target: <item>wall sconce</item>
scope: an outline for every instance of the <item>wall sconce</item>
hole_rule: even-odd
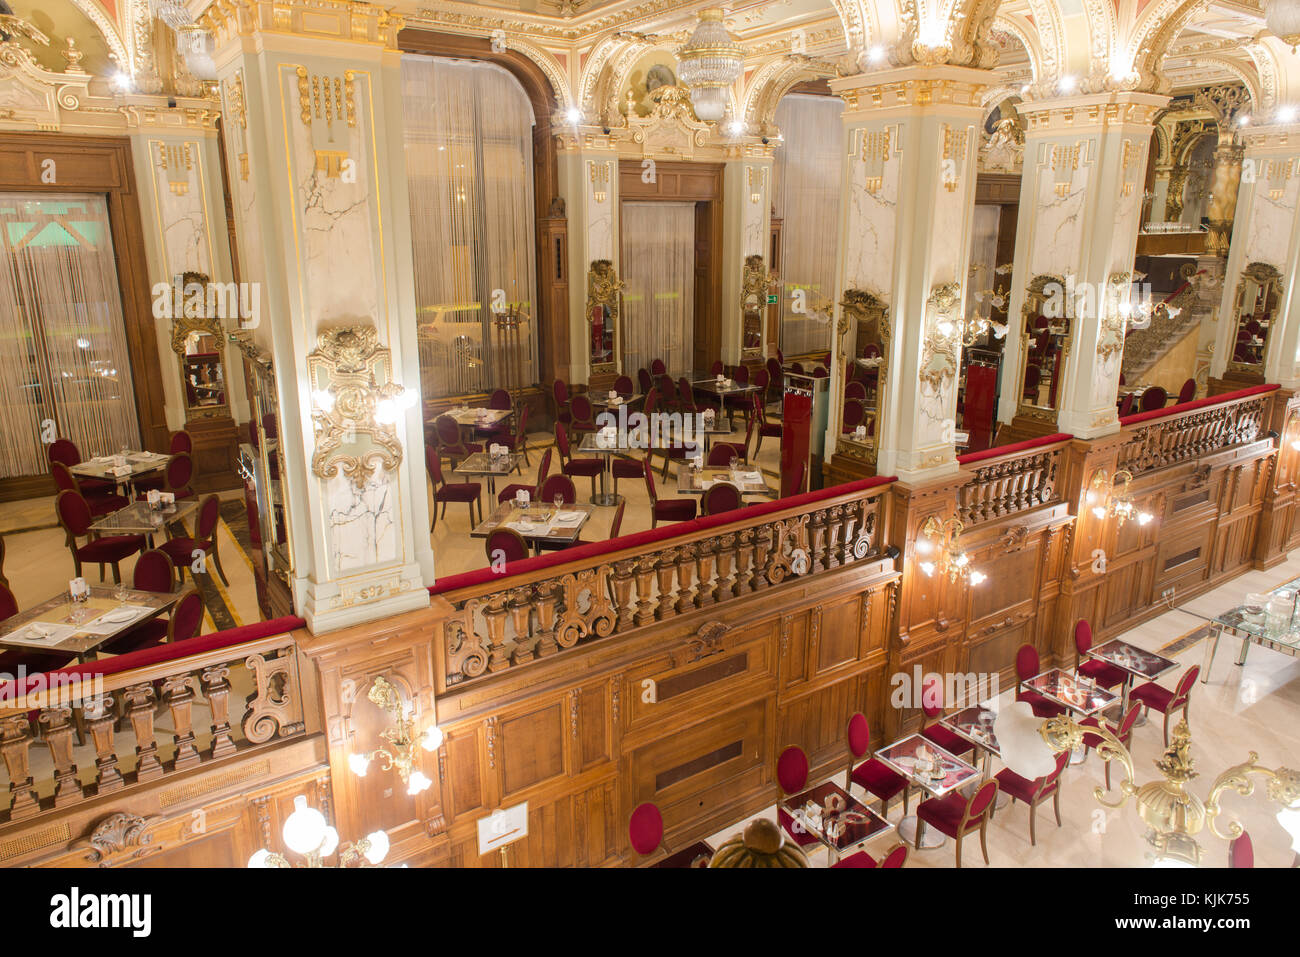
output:
[[[402,447],[394,427],[404,411],[419,402],[418,393],[393,382],[391,351],[379,345],[377,329],[373,325],[340,327],[322,332],[317,339],[317,349],[307,356],[316,444],[312,459],[312,473],[325,480],[341,471],[359,488],[363,488],[379,466],[393,472],[403,459]]]
[[[988,578],[985,574],[971,567],[968,556],[960,545],[960,536],[964,525],[956,518],[941,522],[936,516],[931,516],[921,527],[921,536],[916,543],[917,554],[935,556],[919,562],[919,569],[932,578],[936,573],[946,574],[952,583],[964,577],[971,585],[979,585]]]
[[[1289,416],[1283,429],[1283,433],[1290,447],[1294,451],[1300,451],[1300,412],[1293,412]]]
[[[1131,498],[1130,487],[1133,476],[1129,470],[1118,470],[1112,481],[1104,469],[1099,469],[1093,475],[1086,498],[1094,516],[1100,520],[1104,520],[1109,517],[1117,517],[1117,527],[1122,527],[1125,521],[1135,517],[1141,527],[1153,521],[1154,516],[1150,513],[1139,510]]]
[[[286,818],[282,830],[283,842],[289,850],[306,859],[305,868],[324,868],[322,860],[339,850],[338,867],[362,866],[378,866],[387,855],[390,845],[387,833],[381,829],[373,832],[360,842],[339,845],[339,837],[336,829],[329,825],[320,811],[307,805],[306,796],[299,795],[294,798],[295,810]],[[285,856],[263,848],[253,854],[246,865],[250,868],[287,868],[293,866]]]
[[[404,703],[396,687],[381,676],[375,678],[367,697],[373,703],[393,717],[394,725],[379,734],[391,745],[393,750],[381,746],[368,754],[353,753],[349,757],[349,768],[360,777],[365,777],[371,761],[379,761],[382,770],[396,769],[407,789],[408,795],[416,795],[430,787],[432,781],[415,766],[418,757],[413,706]],[[418,744],[426,751],[436,751],[443,741],[443,732],[435,725],[431,725],[419,739]]]

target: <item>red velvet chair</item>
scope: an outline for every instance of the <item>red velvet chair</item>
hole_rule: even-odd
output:
[[[689,380],[683,376],[678,379],[676,385],[678,399],[677,400],[679,410],[683,413],[693,415],[701,411],[696,402],[693,388]]]
[[[80,494],[85,500],[94,518],[110,514],[131,504],[126,497],[112,492],[97,492],[89,495],[81,483],[65,464],[59,461],[51,462],[51,468],[57,489],[61,491],[71,491]]]
[[[572,415],[569,406],[570,399],[567,384],[562,380],[556,379],[553,384],[552,389],[555,406],[556,421],[567,424],[572,421]]]
[[[173,562],[166,552],[160,549],[152,549],[142,553],[137,560],[133,570],[132,585],[133,590],[165,594],[174,592],[176,585],[176,576]]]
[[[995,779],[1001,791],[1028,805],[1031,845],[1036,845],[1036,807],[1048,798],[1052,798],[1058,828],[1061,823],[1059,808],[1059,778],[1070,759],[1071,752],[1064,751],[1057,755],[1055,769],[1047,775],[1031,780],[1025,778],[1009,768],[1004,768],[995,775]]]
[[[721,442],[713,444],[706,459],[706,466],[711,467],[728,467],[732,458],[743,460],[741,449],[730,443]]]
[[[47,449],[47,456],[50,463],[60,462],[70,469],[83,461],[78,448],[70,439],[58,438]],[[112,480],[89,478],[79,480],[82,494],[87,495],[115,494],[117,486]]]
[[[15,650],[0,652],[0,680],[17,679],[22,668],[22,673],[29,674],[41,673],[61,668],[73,660],[72,656],[52,653],[30,652]],[[6,584],[0,582],[0,624],[17,615],[19,611],[16,600]]]
[[[661,813],[656,805],[650,802],[645,802],[635,808],[629,820],[629,836],[631,844],[636,853],[644,857],[654,854],[661,847],[664,827]]]
[[[843,404],[842,421],[842,434],[854,434],[858,426],[864,422],[866,415],[865,403],[861,400],[856,398],[846,398]]]
[[[1026,643],[1019,648],[1016,655],[1017,689],[1016,700],[1029,702],[1035,716],[1042,718],[1052,718],[1066,713],[1067,709],[1051,701],[1034,690],[1022,690],[1021,686],[1023,682],[1038,675],[1041,669],[1039,655],[1033,645]]]
[[[544,452],[538,469],[536,482],[532,485],[516,483],[507,486],[498,493],[498,502],[503,503],[513,500],[519,491],[527,491],[533,501],[539,500],[540,489],[549,474],[553,448],[547,447]]]
[[[449,457],[453,471],[459,460],[467,457],[473,453],[483,451],[483,445],[476,443],[470,443],[463,440],[458,423],[450,415],[441,415],[435,420],[434,428],[438,453]]]
[[[90,528],[92,521],[91,511],[84,498],[77,491],[60,491],[56,500],[56,511],[60,524],[66,535],[66,544],[74,558],[75,577],[82,577],[82,562],[99,564],[101,582],[105,564],[111,564],[115,583],[121,583],[120,562],[143,549],[145,542],[144,535],[121,535],[98,537]],[[79,545],[77,540],[85,535],[88,539],[87,545]]]
[[[704,492],[701,503],[701,510],[703,515],[714,515],[736,510],[743,507],[742,497],[738,488],[733,484],[726,482],[717,482]]]
[[[844,395],[846,399],[856,399],[860,401],[865,402],[867,398],[867,391],[865,385],[860,381],[851,381],[846,385]]]
[[[156,647],[164,642],[173,643],[190,639],[198,635],[201,629],[204,612],[204,607],[199,593],[192,585],[181,596],[173,607],[170,617],[164,621],[156,619],[150,620],[111,640],[107,649],[116,655]]]
[[[571,505],[576,503],[576,489],[571,479],[567,475],[557,474],[548,477],[542,486],[539,498],[542,503],[552,504],[556,495],[560,495],[563,504]]]
[[[194,537],[176,537],[164,542],[160,547],[170,558],[183,580],[184,570],[191,568],[195,551],[211,557],[223,584],[230,585],[221,564],[216,534],[219,517],[219,495],[209,493],[199,505]]]
[[[508,567],[509,562],[521,561],[529,557],[529,549],[527,544],[519,533],[512,528],[502,527],[491,531],[485,540],[485,550],[489,564],[494,564],[498,558],[502,558]]]
[[[1228,856],[1228,867],[1235,869],[1253,869],[1253,845],[1249,834],[1243,831],[1240,835],[1232,840],[1229,845]]]
[[[192,455],[193,451],[193,443],[192,438],[187,430],[182,429],[172,434],[169,444],[169,454],[175,454],[183,452]]]
[[[783,796],[778,806],[778,823],[792,841],[801,848],[820,843],[818,838],[797,822],[781,805],[786,798],[800,793],[806,789],[809,770],[809,763],[806,755],[800,747],[792,745],[784,749],[779,756],[777,766],[777,780]]]
[[[752,399],[752,413],[757,424],[757,436],[754,447],[753,456],[756,462],[763,438],[768,437],[774,437],[780,439],[782,435],[782,426],[777,423],[767,423],[766,414],[763,402],[756,393]]]
[[[915,847],[920,849],[925,828],[929,825],[955,841],[955,867],[961,868],[962,846],[966,835],[978,831],[985,864],[989,864],[986,839],[987,824],[993,810],[999,785],[998,780],[985,780],[969,799],[955,789],[943,797],[926,800],[918,805]]]
[[[909,847],[903,843],[899,843],[889,850],[884,858],[878,861],[865,851],[858,852],[833,864],[832,868],[903,868],[909,853]]]
[[[657,495],[653,473],[649,459],[647,458],[642,461],[643,474],[652,509],[652,529],[656,527],[659,520],[670,521],[690,521],[696,517],[697,504],[694,500],[680,499],[672,499],[660,500]]]
[[[615,454],[611,459],[610,468],[613,481],[613,494],[618,497],[618,484],[620,479],[639,480],[642,474],[643,468],[640,460]]]
[[[974,750],[974,744],[939,723],[945,706],[942,680],[937,677],[932,677],[923,682],[922,695],[923,727],[921,736],[955,756],[960,757]]]
[[[1145,390],[1141,396],[1140,407],[1141,411],[1145,412],[1163,408],[1167,401],[1168,396],[1166,390],[1162,387],[1156,385]]]
[[[662,359],[654,359],[651,364],[650,372],[653,376],[658,377],[666,374],[667,370],[666,365]]]
[[[559,450],[561,465],[561,473],[570,477],[587,477],[591,480],[593,500],[597,494],[596,483],[603,471],[604,464],[602,459],[594,457],[574,458],[567,430],[562,423],[557,422],[555,428],[556,446]],[[574,409],[575,426],[577,423],[578,409],[575,404]]]
[[[1199,673],[1199,666],[1191,666],[1181,676],[1175,688],[1171,691],[1154,682],[1147,682],[1135,688],[1130,692],[1129,701],[1143,704],[1147,709],[1161,712],[1164,716],[1163,732],[1164,744],[1168,745],[1169,720],[1172,713],[1182,709],[1182,720],[1188,721],[1190,692]]]
[[[621,530],[621,524],[625,513],[626,501],[622,501],[617,505],[614,517],[611,523],[610,530],[606,538],[608,541],[619,537]],[[566,547],[576,547],[591,543],[580,538],[571,545]]]
[[[653,381],[649,370],[644,367],[640,367],[637,373],[637,379],[642,395],[648,395],[653,388]]]
[[[768,358],[766,365],[766,369],[768,373],[768,391],[760,397],[760,401],[765,404],[779,396],[783,390],[784,384],[784,377],[783,362],[777,358]]]
[[[626,399],[632,396],[635,392],[635,387],[632,379],[626,375],[620,375],[616,379],[612,388],[621,398]]]
[[[444,477],[438,448],[426,446],[425,450],[427,470],[434,489],[433,519],[431,523],[431,532],[436,525],[438,504],[443,503],[442,515],[445,519],[447,503],[454,502],[463,502],[469,506],[469,517],[471,528],[475,523],[475,506],[478,505],[478,520],[482,522],[481,482],[447,483]]]
[[[1118,726],[1111,725],[1107,720],[1105,727],[1117,737],[1125,747],[1130,747],[1132,731],[1137,719],[1141,712],[1141,704],[1132,703],[1130,707],[1128,713],[1123,716]],[[1099,735],[1084,733],[1083,738],[1084,748],[1096,748],[1103,740]],[[1078,721],[1082,727],[1101,727],[1101,722],[1097,717],[1091,716]],[[1107,761],[1105,765],[1105,779],[1107,791],[1111,788],[1110,768],[1111,762]]]
[[[908,811],[908,780],[874,757],[869,757],[871,751],[869,725],[864,715],[859,712],[851,716],[847,729],[847,741],[851,756],[846,788],[851,791],[852,784],[856,784],[881,801],[881,813],[887,815],[889,802],[896,796],[902,793],[904,815]],[[868,759],[854,767],[854,763],[864,757]]]
[[[496,431],[488,434],[487,443],[503,445],[512,451],[523,454],[525,464],[531,465],[527,447],[526,429],[529,412],[529,408],[524,405],[518,416],[518,426],[515,432],[503,431]]]
[[[163,470],[161,491],[172,493],[177,500],[187,499],[195,497],[195,493],[190,485],[194,474],[193,462],[190,454],[186,452],[178,452],[171,455]]]
[[[593,432],[597,431],[594,408],[590,398],[585,394],[571,396],[570,407],[572,418],[569,428],[576,436],[586,432]]]
[[[1188,378],[1181,387],[1177,398],[1177,404],[1182,404],[1194,400],[1196,396],[1197,386],[1195,378]]]
[[[1120,401],[1118,409],[1118,415],[1121,419],[1132,414],[1135,397],[1134,393],[1129,393],[1125,394]]]
[[[189,432],[183,429],[172,434],[169,443],[169,455],[184,453],[192,457],[193,451],[193,442]],[[167,490],[165,474],[144,476],[133,480],[132,484],[137,493],[146,492],[153,490],[163,491]],[[256,447],[256,430],[252,429],[254,437],[253,443]]]
[[[1104,661],[1086,657],[1087,652],[1092,648],[1093,640],[1090,624],[1086,619],[1080,619],[1075,625],[1076,673],[1093,682],[1099,687],[1107,689],[1122,685],[1127,679],[1128,673],[1119,668]]]

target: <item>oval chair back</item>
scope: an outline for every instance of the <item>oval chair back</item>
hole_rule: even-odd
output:
[[[650,371],[652,375],[657,377],[666,374],[666,365],[662,359],[656,359],[652,361]]]
[[[813,378],[823,378],[828,377],[829,373],[826,367],[819,365],[814,370],[812,374]]]
[[[809,771],[809,763],[805,753],[799,746],[793,745],[784,749],[779,756],[777,766],[777,775],[778,783],[783,793],[789,795],[797,794],[805,788]]]
[[[903,842],[894,847],[878,865],[879,868],[886,869],[902,868],[905,864],[909,854],[909,846]]]
[[[81,494],[79,483],[66,464],[61,461],[53,461],[50,466],[57,488],[61,491],[73,491]]]
[[[1080,619],[1076,624],[1074,633],[1076,652],[1080,659],[1085,656],[1091,648],[1093,643],[1092,632],[1089,622],[1085,619]]]
[[[661,813],[656,805],[647,801],[635,808],[629,820],[629,837],[633,848],[640,856],[647,856],[655,852],[662,842],[664,826]]]
[[[1192,401],[1196,396],[1197,386],[1195,378],[1188,378],[1184,383],[1180,389],[1177,400],[1178,404],[1181,404]]]
[[[749,384],[750,380],[750,375],[748,366],[742,364],[736,366],[733,370],[731,378],[737,383],[742,384]]]
[[[491,395],[489,401],[489,409],[500,411],[511,410],[513,405],[510,393],[504,389],[496,389]]]
[[[771,382],[769,370],[765,368],[760,368],[754,372],[752,381],[759,391],[754,394],[761,396],[765,395]]]
[[[455,419],[448,415],[439,415],[434,424],[436,438],[439,446],[450,449],[458,449],[461,444],[461,439],[459,426]]]
[[[1016,654],[1015,664],[1017,677],[1017,687],[1025,681],[1038,675],[1041,667],[1038,652],[1032,644],[1027,643],[1021,645]]]
[[[192,438],[186,430],[182,429],[172,434],[169,445],[169,453],[174,454],[182,452],[192,455],[193,449],[193,445]]]
[[[677,383],[677,387],[680,403],[684,412],[696,412],[693,389],[688,379],[683,376],[678,379]]]
[[[1167,392],[1163,387],[1157,386],[1153,386],[1142,393],[1140,408],[1144,412],[1163,408],[1167,400]]]
[[[494,565],[499,557],[507,563],[521,561],[528,557],[528,546],[520,534],[514,528],[496,528],[489,533],[485,541],[485,550],[489,564]]]
[[[1183,706],[1187,703],[1192,688],[1199,673],[1199,666],[1193,665],[1186,670],[1180,678],[1173,697],[1170,702],[1168,709],[1169,713]]]
[[[940,716],[944,708],[944,692],[942,680],[936,676],[932,676],[923,681],[922,694],[922,710],[927,723]]]
[[[554,399],[558,407],[562,407],[568,403],[569,399],[569,395],[567,385],[563,380],[556,379],[553,384],[552,390]]]
[[[868,721],[860,711],[852,715],[848,723],[846,735],[849,748],[852,756],[855,760],[866,756],[870,750],[870,733]]]
[[[56,511],[61,525],[69,537],[69,544],[75,546],[75,539],[87,535],[92,521],[91,511],[83,496],[79,492],[72,490],[59,491],[56,501]]]
[[[441,468],[440,455],[438,449],[434,447],[426,445],[425,449],[426,467],[432,483],[435,490],[444,483],[444,480]]]
[[[735,485],[725,482],[717,482],[704,492],[702,503],[702,510],[704,515],[714,515],[736,510],[742,507],[742,499],[739,490]]]
[[[132,586],[134,590],[168,594],[175,590],[175,574],[174,565],[170,557],[160,549],[153,549],[143,552],[138,558],[133,571]]]
[[[11,591],[6,585],[0,584],[0,623],[14,616],[18,613],[18,608],[16,600]]]
[[[166,489],[174,493],[184,493],[189,491],[189,484],[193,476],[193,463],[189,453],[181,452],[171,456],[165,468],[164,474]]]
[[[725,367],[721,359],[717,359],[711,365],[709,371],[709,375],[716,378],[717,375],[723,374]]]
[[[1253,868],[1253,846],[1249,833],[1244,831],[1230,842],[1228,854],[1228,867],[1235,869]]]
[[[1142,707],[1140,703],[1133,703],[1130,707],[1128,712],[1123,717],[1119,726],[1115,733],[1117,738],[1127,745],[1133,729],[1137,720],[1141,713]]]
[[[720,442],[714,444],[710,449],[706,464],[711,467],[729,466],[731,458],[742,458],[741,451],[737,446],[728,443]]]
[[[172,643],[189,639],[198,635],[201,628],[204,611],[202,600],[198,591],[192,587],[184,592],[173,609],[168,624],[168,641]]]
[[[804,365],[800,362],[797,361],[792,364],[791,371],[796,374],[804,374]]]
[[[570,401],[570,409],[572,417],[572,426],[574,430],[583,429],[590,431],[596,431],[593,407],[589,398],[584,393],[572,397]]]
[[[537,478],[533,491],[533,498],[539,501],[542,487],[549,475],[553,451],[553,447],[547,447],[544,452],[542,459],[538,469]]]
[[[676,391],[676,386],[671,377],[666,374],[663,374],[657,377],[657,388],[660,393],[661,399],[670,404]]]
[[[996,796],[998,785],[997,781],[993,779],[987,779],[979,788],[968,802],[967,811],[967,820],[973,820],[979,818],[986,812]],[[1067,761],[1069,756],[1067,751],[1066,755]]]
[[[865,384],[863,382],[855,380],[850,382],[845,388],[845,396],[849,399],[856,399],[860,401],[865,402],[867,395]]]
[[[643,413],[647,418],[648,423],[648,417],[655,411],[658,400],[658,392],[652,385],[645,391],[645,399],[643,405]]]
[[[204,497],[199,506],[195,538],[210,540],[214,537],[220,515],[219,511],[220,501],[218,494],[213,493]]]
[[[58,438],[47,448],[47,456],[51,463],[59,462],[69,467],[80,464],[81,458],[78,448],[71,440],[64,438]]]
[[[567,475],[557,474],[548,477],[543,484],[540,498],[543,503],[551,503],[556,494],[560,494],[563,498],[563,503],[567,505],[576,503],[576,490],[573,482]]]
[[[843,418],[842,432],[847,433],[854,432],[858,425],[862,424],[865,417],[865,406],[863,400],[849,396],[844,402],[842,420]]]
[[[1120,402],[1118,413],[1119,417],[1125,417],[1131,414],[1134,402],[1134,393],[1131,392],[1124,395]]]
[[[643,394],[648,394],[653,388],[653,382],[649,370],[644,367],[640,367],[637,373],[637,380],[640,388]]]
[[[557,421],[555,425],[555,446],[559,452],[562,465],[572,457],[570,444],[566,429],[562,423]]]
[[[626,399],[632,395],[635,391],[632,379],[626,375],[620,375],[615,381],[613,388],[616,393],[621,397]]]

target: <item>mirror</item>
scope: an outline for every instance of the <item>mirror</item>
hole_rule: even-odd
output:
[[[838,450],[848,455],[876,462],[878,427],[884,402],[890,328],[887,308],[879,297],[865,290],[847,289],[840,303],[841,311],[838,339],[843,350],[847,341],[852,355],[840,354],[848,378],[839,411],[840,431]]]
[[[764,313],[768,306],[768,293],[776,277],[769,273],[762,256],[755,254],[746,257],[743,270],[741,307],[742,311],[742,359],[764,359]]]
[[[224,365],[225,348],[224,330],[215,308],[215,296],[209,296],[209,278],[202,273],[186,272],[180,277],[181,305],[173,311],[172,346],[181,368],[181,384],[187,420],[230,416]]]
[[[1030,279],[1022,312],[1019,413],[1025,417],[1055,423],[1059,400],[1063,393],[1066,362],[1070,347],[1072,320],[1065,293],[1065,281],[1059,276],[1044,274]]]
[[[1282,291],[1280,272],[1273,266],[1260,262],[1252,262],[1245,269],[1239,282],[1235,300],[1234,313],[1236,319],[1231,358],[1228,365],[1228,371],[1253,373],[1262,376],[1271,325],[1274,320]]]
[[[618,319],[620,294],[626,285],[618,278],[611,260],[593,260],[588,273],[586,312],[589,324],[590,370],[592,374],[617,372]]]

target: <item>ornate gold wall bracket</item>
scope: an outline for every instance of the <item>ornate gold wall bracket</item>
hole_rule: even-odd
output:
[[[954,281],[934,286],[926,304],[927,331],[924,339],[918,381],[933,394],[938,394],[947,382],[955,378],[959,364],[960,336],[960,312],[962,301],[962,289],[960,283]]]
[[[350,325],[327,330],[318,335],[316,349],[306,357],[314,404],[312,410],[316,446],[312,458],[312,473],[322,479],[329,479],[341,472],[359,488],[364,487],[379,467],[392,472],[403,460],[403,450],[394,426],[399,408],[406,403],[410,394],[392,379],[391,350],[379,345],[378,333],[374,325]]]

